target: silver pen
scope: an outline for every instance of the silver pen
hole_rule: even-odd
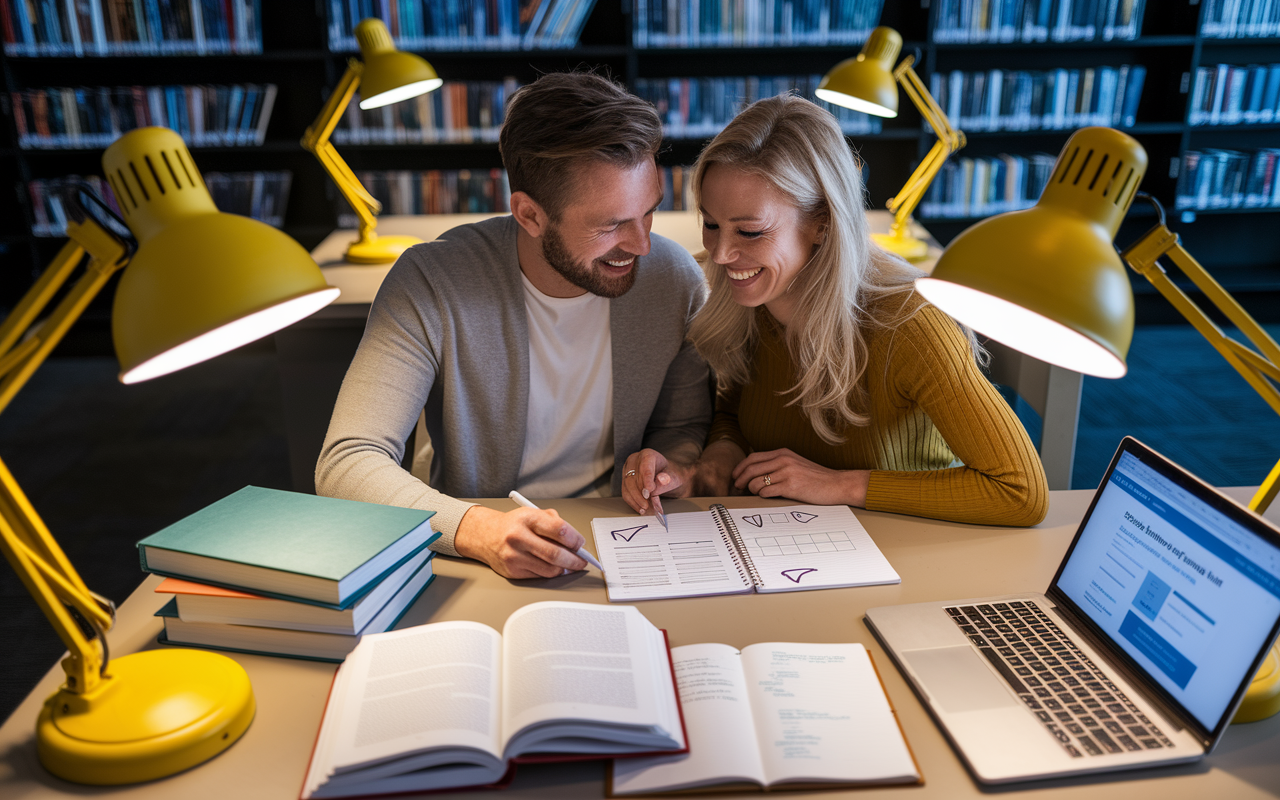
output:
[[[579,547],[574,553],[604,573],[604,567],[585,547]],[[512,490],[509,494],[509,498],[521,506],[527,508],[540,510],[538,506],[526,498],[517,491]]]

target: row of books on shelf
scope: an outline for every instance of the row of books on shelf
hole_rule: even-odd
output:
[[[1224,125],[1269,123],[1277,119],[1280,102],[1280,64],[1236,66],[1227,64],[1213,66],[1197,67],[1188,105],[1188,124],[1193,125]]]
[[[794,92],[824,107],[835,115],[846,134],[865,135],[881,132],[880,118],[817,100],[814,92],[822,79],[821,75],[760,77],[640,79],[635,82],[634,93],[655,106],[663,120],[664,134],[676,138],[697,138],[715,135],[747,105],[757,100],[788,92]]]
[[[1140,35],[1145,0],[981,0],[938,0],[933,40],[938,43],[1051,42],[1133,40]]]
[[[292,173],[287,171],[214,173],[204,173],[204,181],[218,209],[224,212],[247,216],[277,227],[282,226],[291,186]],[[32,180],[28,185],[33,215],[33,235],[43,237],[59,237],[66,235],[68,192],[85,184],[119,216],[123,216],[109,185],[97,176],[73,176],[62,178]]]
[[[1255,151],[1240,151],[1220,149],[1206,149],[1202,151],[1185,151],[1182,156],[1177,185],[1175,209],[1201,210],[1280,207],[1280,149],[1265,148]]]
[[[996,157],[958,158],[946,162],[935,178],[917,210],[921,218],[962,218],[981,217],[1030,207],[1037,202],[1052,173],[1056,157],[1045,152],[1026,156],[1002,154]]]
[[[884,0],[633,0],[633,43],[636,48],[786,45],[860,45],[878,23]]]
[[[250,54],[262,52],[260,0],[50,0],[0,0],[0,22],[6,54],[14,56],[69,56]]]
[[[446,82],[436,91],[418,97],[413,100],[366,110],[359,109],[358,96],[350,104],[331,137],[336,144],[385,144],[463,142],[496,142],[503,121],[506,101],[521,86],[514,78],[509,77],[500,82]]]
[[[190,146],[254,146],[263,144],[277,94],[276,85],[224,85],[94,87],[33,89],[10,94],[20,147],[30,149],[103,148],[134,128],[156,125],[175,129]]]
[[[332,51],[353,51],[359,49],[353,30],[361,20],[375,16],[384,22],[398,47],[405,50],[437,50],[570,48],[574,47],[597,0],[330,0],[329,45]]]
[[[427,170],[423,171],[395,170],[359,171],[355,173],[361,183],[382,205],[382,215],[410,215],[464,213],[497,213],[509,211],[510,192],[505,169],[487,169]],[[339,198],[338,213],[338,227],[355,228],[359,222],[347,204]]]
[[[931,93],[953,123],[963,129],[973,131],[1068,129],[1089,125],[1132,127],[1135,123],[1147,69],[1140,65],[1124,65],[1119,67],[1105,67],[1040,71],[995,70],[974,72],[958,71],[933,73],[930,80]]]
[[[1201,34],[1208,38],[1247,38],[1280,36],[1280,0],[1205,0],[1201,18]]]

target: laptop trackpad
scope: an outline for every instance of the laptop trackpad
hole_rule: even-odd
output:
[[[980,656],[967,646],[903,651],[902,656],[919,679],[928,694],[943,710],[952,713],[1020,705],[1000,679],[993,674]]]

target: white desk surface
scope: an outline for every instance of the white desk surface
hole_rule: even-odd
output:
[[[1034,529],[989,528],[862,511],[857,515],[903,579],[899,585],[762,595],[744,595],[653,601],[636,604],[653,623],[668,630],[672,645],[718,641],[739,647],[762,641],[858,641],[871,650],[926,780],[923,786],[823,792],[813,796],[895,800],[976,797],[983,795],[863,621],[865,609],[878,605],[962,598],[1045,589],[1093,493],[1085,491],[1053,492],[1048,518]],[[249,672],[258,702],[257,716],[242,740],[219,757],[179,775],[153,783],[113,789],[82,788],[53,778],[38,765],[33,727],[41,702],[63,679],[56,664],[0,730],[0,797],[10,800],[95,796],[156,799],[211,800],[297,797],[335,666],[299,660],[232,654]],[[1215,754],[1196,764],[1018,786],[989,792],[1012,798],[1115,800],[1217,800],[1280,797],[1280,718],[1230,728]],[[401,624],[464,619],[477,620],[499,628],[511,613],[530,602],[551,599],[606,603],[604,587],[598,572],[580,573],[550,580],[506,581],[478,563],[440,557],[435,561],[438,577]],[[602,763],[520,767],[514,785],[506,791],[457,794],[458,798],[596,798],[604,792]],[[159,579],[153,575],[121,606],[117,627],[108,635],[113,655],[153,647],[161,624],[152,614],[169,598],[152,591]],[[612,499],[547,501],[580,530],[588,530],[591,517],[625,514],[623,501]],[[670,501],[669,513],[707,507],[711,499]],[[726,504],[756,506],[787,504],[755,498],[732,498]],[[502,510],[514,506],[505,499],[484,502]],[[1250,492],[1236,489],[1232,495],[1247,500]]]
[[[348,263],[342,258],[347,246],[357,238],[355,230],[337,230],[324,239],[312,252],[330,285],[340,288],[343,292],[336,302],[340,304],[366,304],[371,302],[392,264],[372,265],[357,265]],[[380,234],[411,235],[427,241],[434,240],[451,228],[493,217],[496,213],[409,216],[379,216],[377,230]],[[701,229],[697,214],[690,212],[655,212],[651,232],[668,237],[694,254],[702,250]],[[929,256],[917,266],[929,272],[942,252],[941,246],[917,223],[912,233],[929,244]],[[872,232],[888,233],[893,217],[886,210],[871,210],[867,213]]]

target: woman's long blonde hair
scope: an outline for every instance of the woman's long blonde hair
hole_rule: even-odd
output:
[[[738,115],[702,152],[692,171],[693,194],[700,209],[702,181],[710,165],[721,164],[758,176],[786,195],[807,218],[818,223],[826,233],[789,290],[799,293],[796,313],[785,331],[785,342],[799,375],[787,405],[799,405],[818,435],[832,445],[844,441],[838,432],[851,425],[868,425],[867,393],[862,379],[868,359],[865,326],[899,323],[911,314],[892,314],[888,323],[868,315],[867,308],[883,298],[901,294],[903,312],[907,311],[914,279],[925,273],[871,244],[864,211],[864,188],[860,170],[834,116],[812,103],[790,94],[757,101]],[[689,335],[697,350],[714,369],[722,386],[741,385],[751,380],[751,362],[760,337],[754,310],[733,301],[724,269],[707,269],[711,292],[708,301],[691,324]]]

